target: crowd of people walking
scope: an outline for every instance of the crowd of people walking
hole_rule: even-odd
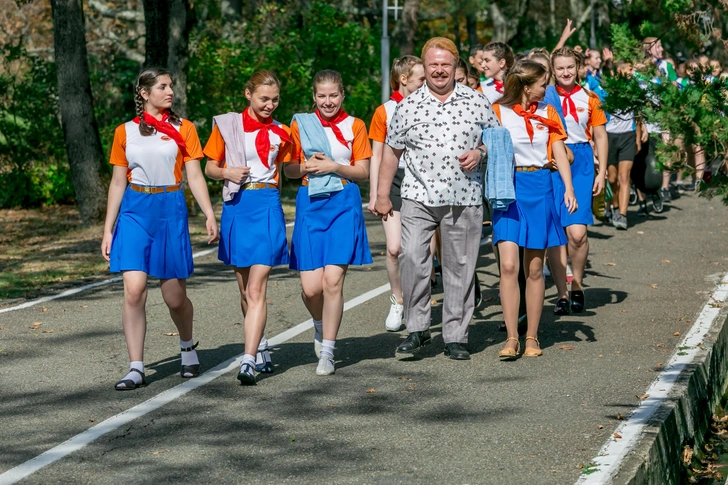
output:
[[[315,74],[312,84],[313,113],[297,113],[288,126],[272,118],[280,100],[281,83],[272,71],[255,72],[244,87],[249,104],[240,111],[214,116],[211,135],[203,149],[193,124],[172,112],[173,81],[168,71],[156,68],[142,70],[135,85],[136,118],[116,128],[111,154],[113,171],[101,251],[113,272],[122,272],[124,285],[122,320],[131,369],[114,387],[126,391],[146,384],[143,359],[148,277],[160,278],[162,295],[180,335],[181,378],[194,378],[201,372],[193,335],[193,307],[186,293],[186,280],[193,270],[186,206],[181,183],[184,169],[190,189],[205,215],[210,244],[219,238],[218,259],[235,270],[244,322],[245,349],[236,378],[244,385],[256,384],[256,374],[274,370],[265,331],[267,316],[266,290],[272,267],[286,265],[300,273],[303,302],[313,319],[317,375],[334,375],[336,339],[343,317],[343,292],[348,266],[372,264],[359,184],[370,182],[369,212],[381,217],[386,241],[386,271],[392,293],[384,327],[394,332],[406,327],[407,337],[394,350],[399,357],[412,357],[431,342],[431,281],[434,254],[441,269],[444,294],[442,324],[445,355],[454,360],[469,360],[468,330],[479,285],[475,276],[485,214],[492,223],[492,245],[500,276],[500,297],[507,340],[497,355],[503,361],[542,356],[538,335],[545,295],[544,271],[547,260],[559,296],[553,312],[559,315],[583,311],[590,303],[582,282],[590,248],[586,228],[594,222],[593,202],[608,186],[615,195],[604,209],[616,229],[626,230],[631,171],[635,157],[647,147],[648,135],[660,129],[625,112],[607,114],[601,109],[603,60],[622,75],[634,75],[634,65],[612,57],[611,52],[565,47],[566,34],[553,51],[537,49],[517,54],[501,41],[471,48],[468,65],[451,40],[435,36],[423,46],[421,57],[405,56],[394,61],[391,73],[391,98],[376,109],[370,124],[346,113],[344,81],[338,72],[326,69]],[[295,225],[289,247],[280,196],[281,176],[302,181],[296,197]],[[661,79],[685,86],[670,59],[664,59],[659,39],[645,38],[646,62],[655,63]],[[204,176],[222,181],[223,211],[218,229]],[[700,147],[689,147],[696,161],[696,182],[700,183]],[[670,175],[666,173],[659,197],[670,199]],[[709,60],[697,60],[713,68],[710,75],[718,80],[724,73]],[[207,156],[204,174],[199,161]]]

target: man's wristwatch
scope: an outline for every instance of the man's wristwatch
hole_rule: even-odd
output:
[[[480,152],[480,161],[483,161],[487,159],[487,154],[486,150],[485,150],[479,146],[475,148]]]

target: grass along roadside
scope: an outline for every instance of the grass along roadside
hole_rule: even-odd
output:
[[[34,298],[49,290],[56,291],[75,281],[88,278],[95,280],[109,278],[108,263],[100,255],[100,246],[103,233],[103,224],[83,228],[76,206],[52,206],[35,209],[0,210],[0,306],[20,298]],[[188,217],[193,252],[208,248],[204,216],[200,213]],[[281,200],[287,223],[293,222],[295,215],[295,200],[298,188],[298,183],[286,181],[282,189]],[[222,198],[212,196],[213,206],[219,224],[222,208]],[[363,201],[368,200],[368,183],[361,186]]]
[[[19,298],[33,298],[39,296],[44,290],[53,289],[73,281],[91,277],[102,279],[109,277],[108,264],[100,255],[100,246],[103,233],[103,224],[83,228],[76,206],[54,206],[35,209],[0,210],[0,305]],[[200,213],[189,217],[189,225],[193,250],[197,251],[208,247],[204,216]],[[287,221],[292,221],[295,214],[295,199],[284,198],[282,202]],[[213,200],[218,223],[222,208],[222,200]]]

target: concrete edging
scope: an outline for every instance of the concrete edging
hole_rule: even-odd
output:
[[[698,354],[691,364],[681,373],[668,400],[662,404],[644,430],[643,438],[623,463],[612,483],[634,485],[653,485],[680,484],[682,475],[682,454],[685,444],[694,448],[702,448],[709,426],[713,408],[720,402],[728,386],[728,312],[723,308],[705,338]]]

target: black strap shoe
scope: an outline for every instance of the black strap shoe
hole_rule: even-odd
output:
[[[564,315],[568,315],[569,313],[569,300],[565,299],[566,298],[562,298],[557,301],[557,302],[554,308],[554,314],[563,316]]]
[[[574,291],[570,292],[571,304],[571,310],[576,313],[579,313],[583,311],[585,305],[584,292],[579,290]]]
[[[445,355],[450,357],[450,359],[457,360],[470,360],[470,355],[466,348],[464,344],[458,343],[449,343],[445,345],[445,349],[444,351]]]
[[[416,353],[426,345],[431,344],[431,334],[429,330],[425,331],[410,332],[404,342],[397,347],[396,353],[401,354],[412,355]]]

